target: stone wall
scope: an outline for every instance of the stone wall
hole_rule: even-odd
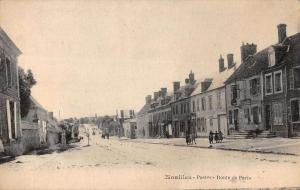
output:
[[[26,122],[27,121],[22,121],[22,136],[23,152],[25,153],[38,148],[40,147],[40,139],[38,127],[32,123]]]

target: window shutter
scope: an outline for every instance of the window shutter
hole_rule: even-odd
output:
[[[290,88],[290,89],[294,89],[294,74],[293,76],[294,72],[293,74],[293,69],[290,69],[289,72]]]

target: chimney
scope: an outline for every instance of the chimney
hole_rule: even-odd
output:
[[[159,93],[158,92],[154,92],[154,96],[153,97],[155,102],[158,98]]]
[[[162,91],[160,89],[158,92],[158,97],[161,97],[162,95]]]
[[[225,70],[227,69],[224,67],[224,58],[223,60],[222,55],[220,55],[219,62],[219,71],[220,73],[224,71]]]
[[[213,79],[209,78],[210,79],[206,79],[202,82],[201,83],[201,92],[203,92],[207,90],[210,86],[212,82]]]
[[[185,82],[186,85],[189,84],[189,78],[187,78],[186,77]]]
[[[162,96],[162,97],[166,97],[167,93],[167,88],[161,88]]]
[[[150,104],[151,102],[151,101],[152,96],[151,95],[147,95],[145,99],[146,100],[146,104]]]
[[[230,69],[234,67],[235,65],[233,57],[234,55],[230,53],[231,54],[227,54],[228,70],[229,69]]]
[[[278,26],[277,24],[278,34],[278,43],[282,43],[286,37],[286,24],[279,24]]]
[[[174,93],[178,90],[180,89],[180,82],[178,81],[174,81],[173,84],[173,91]]]
[[[191,70],[190,72],[189,77],[189,82],[190,84],[194,84],[195,82],[194,74]]]
[[[256,53],[257,49],[257,45],[252,43],[253,44],[247,44],[249,43],[245,44],[243,43],[240,49],[241,49],[241,61],[242,63],[246,60],[248,56],[253,55]]]

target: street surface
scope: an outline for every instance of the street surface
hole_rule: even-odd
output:
[[[208,188],[265,187],[291,187],[300,186],[300,161],[299,156],[286,155],[266,154],[198,148],[122,141],[115,137],[108,140],[102,139],[97,130],[96,135],[90,135],[90,146],[86,146],[88,142],[86,138],[75,147],[63,152],[55,152],[51,154],[35,155],[24,155],[16,158],[16,160],[0,165],[0,189],[12,189],[16,188],[27,189],[109,189],[121,188],[126,189],[142,189],[177,188]]]

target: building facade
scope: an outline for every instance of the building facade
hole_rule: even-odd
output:
[[[228,128],[230,133],[238,131],[249,131],[258,129],[265,130],[265,127],[263,122],[262,103],[263,98],[262,89],[262,82],[263,82],[261,73],[266,61],[266,49],[256,53],[257,46],[254,44],[243,44],[241,47],[241,60],[242,62],[235,72],[226,80],[226,100],[227,110]]]
[[[173,133],[170,127],[172,121],[171,112],[171,107],[170,103],[172,99],[172,94],[168,94],[167,89],[168,88],[161,88],[161,90],[157,92],[154,93],[154,97],[151,103],[150,109],[148,112],[150,121],[149,124],[149,131],[150,137],[166,137],[167,132],[169,135]]]
[[[4,31],[0,26],[0,140],[1,140],[5,150],[9,154],[16,155],[22,153],[21,140],[22,133],[20,127],[20,108],[19,87],[18,70],[17,59],[21,52],[13,42]]]
[[[197,136],[208,136],[210,131],[220,131],[226,136],[228,133],[226,110],[225,86],[224,82],[233,72],[235,67],[235,63],[233,63],[233,55],[228,53],[228,68],[224,68],[224,59],[220,56],[219,63],[219,72],[211,75],[212,78],[208,78],[201,82],[194,91],[191,96],[191,103],[190,105],[191,109],[191,113],[196,117],[191,121],[196,127]]]
[[[265,124],[266,128],[276,133],[276,135],[285,137],[300,136],[299,102],[300,96],[300,32],[294,35],[289,37],[286,36],[286,24],[280,24],[277,26],[278,32],[278,43],[267,48],[268,60],[265,68],[262,74],[263,78],[264,106]]]
[[[136,117],[136,121],[137,127],[136,134],[137,138],[148,138],[150,135],[149,131],[150,121],[150,116],[148,112],[150,109],[152,99],[151,95],[148,95],[145,99],[145,104],[137,114]]]
[[[194,73],[191,71],[189,75],[185,80],[185,85],[181,87],[180,86],[180,82],[174,82],[173,85],[174,96],[172,102],[171,101],[172,125],[172,132],[174,137],[184,137],[186,133],[187,132],[191,133],[195,132],[195,117],[191,112],[190,108],[191,100],[191,95],[197,86],[198,84],[194,77]]]

